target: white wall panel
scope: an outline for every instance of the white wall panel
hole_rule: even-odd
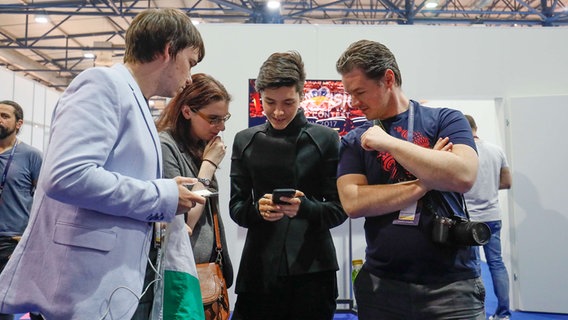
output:
[[[13,100],[13,96],[14,78],[15,74],[11,71],[3,67],[0,67],[0,100]]]
[[[26,118],[31,120],[34,124],[41,125],[41,126],[45,125],[46,91],[47,91],[46,87],[37,83],[34,87],[34,94],[33,115],[26,115]]]
[[[17,136],[19,140],[28,144],[31,144],[32,137],[32,133],[33,129],[31,123],[27,122],[25,122],[20,128],[20,130]]]
[[[52,90],[48,90],[46,93],[45,109],[44,116],[45,118],[43,122],[44,123],[49,126],[51,123],[52,115],[60,95],[60,93],[56,91]]]
[[[43,139],[43,150],[46,150],[49,140],[50,128],[52,117],[52,115],[60,95],[60,93],[56,91],[52,90],[48,90],[46,93],[44,120],[45,125]]]
[[[568,262],[565,245],[568,241],[568,210],[566,204],[566,182],[568,178],[568,172],[565,168],[568,155],[565,138],[565,123],[568,118],[568,95],[560,96],[514,98],[510,99],[510,132],[513,163],[513,184],[512,193],[514,214],[512,218],[514,236],[513,245],[516,250],[514,259],[515,297],[520,310],[559,313],[568,313],[568,277],[565,272]]]
[[[33,125],[33,126],[31,145],[36,148],[43,152],[44,150],[44,126],[36,124]]]
[[[16,75],[14,81],[14,93],[13,100],[20,104],[24,112],[24,118],[27,118],[27,116],[32,114],[34,98],[34,86],[35,82],[31,80]]]

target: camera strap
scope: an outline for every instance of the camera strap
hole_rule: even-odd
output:
[[[461,201],[461,208],[465,216],[456,215],[455,211],[445,198],[441,191],[432,190],[427,193],[427,195],[430,199],[427,201],[425,201],[428,208],[434,214],[443,217],[450,218],[454,220],[464,220],[469,221],[470,217],[467,208],[463,194],[459,194]]]

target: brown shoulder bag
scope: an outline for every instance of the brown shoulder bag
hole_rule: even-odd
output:
[[[225,280],[223,276],[222,267],[222,247],[220,237],[220,232],[217,212],[216,208],[212,208],[212,213],[214,225],[214,232],[216,244],[217,257],[215,262],[197,264],[197,269],[205,315],[206,320],[228,320],[230,316],[230,309],[227,288]]]

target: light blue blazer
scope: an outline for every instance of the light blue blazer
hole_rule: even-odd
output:
[[[151,238],[152,221],[170,221],[174,218],[178,202],[178,188],[173,180],[161,179],[161,149],[158,135],[147,102],[134,79],[124,65],[116,65],[111,68],[92,68],[78,75],[62,95],[54,111],[49,141],[40,175],[29,222],[22,239],[0,277],[0,313],[42,312],[49,320],[65,320],[130,319],[136,308],[141,291]]]

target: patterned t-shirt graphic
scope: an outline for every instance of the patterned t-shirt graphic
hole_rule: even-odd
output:
[[[381,151],[377,153],[377,159],[383,172],[388,173],[388,183],[395,183],[413,180],[416,180],[415,176],[406,170],[403,166],[398,163],[390,153]],[[419,132],[413,132],[413,143],[430,149],[430,140]],[[397,126],[391,129],[391,133],[397,133],[401,139],[408,140],[408,130],[400,126]]]

